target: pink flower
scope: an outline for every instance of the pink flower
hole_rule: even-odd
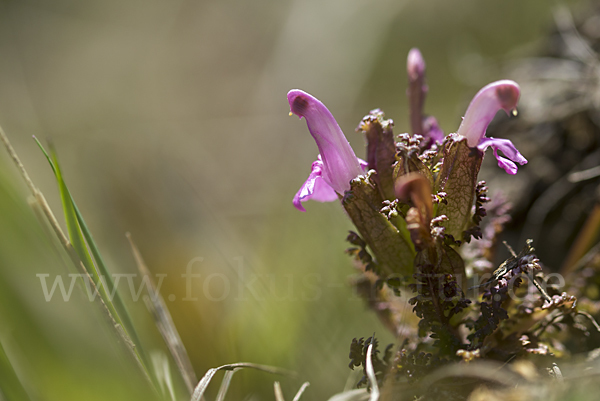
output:
[[[316,142],[320,153],[316,161],[312,163],[312,168],[308,178],[296,194],[293,201],[295,207],[301,211],[305,211],[302,202],[310,199],[323,202],[338,200],[338,194],[343,195],[345,191],[350,190],[350,181],[363,173],[362,165],[366,165],[366,163],[357,158],[355,154],[335,119],[323,103],[311,95],[303,91],[295,89],[289,92],[287,96],[291,112],[306,120],[310,132]]]
[[[516,82],[508,80],[500,80],[487,85],[476,94],[469,106],[457,133],[466,137],[468,146],[477,148],[484,153],[487,147],[491,147],[498,162],[498,166],[502,168],[509,174],[513,175],[517,173],[518,168],[515,162],[524,165],[527,161],[516,148],[510,140],[485,137],[486,129],[497,113],[501,109],[508,113],[515,111],[520,94],[520,88]],[[498,150],[503,152],[506,158],[498,155]]]

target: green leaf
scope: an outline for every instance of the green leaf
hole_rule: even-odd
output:
[[[478,174],[483,158],[483,153],[476,148],[469,148],[465,137],[460,139],[450,139],[445,143],[444,154],[444,160],[434,188],[436,192],[446,192],[447,204],[441,202],[438,206],[436,216],[445,215],[450,219],[442,224],[446,229],[446,233],[451,235],[458,240],[462,240],[464,231],[471,223],[472,208],[474,200]]]
[[[370,181],[370,177],[359,177],[351,182],[351,191],[347,192],[343,199],[342,204],[362,237],[367,243],[375,256],[378,263],[386,274],[398,273],[404,276],[412,277],[415,251],[408,232],[406,229],[404,219],[398,218],[399,229],[395,226],[380,212],[382,201],[378,191]]]

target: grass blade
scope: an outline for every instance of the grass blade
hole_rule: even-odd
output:
[[[149,297],[145,297],[146,304],[154,319],[155,323],[173,358],[174,359],[190,395],[193,393],[195,384],[198,380],[184,345],[173,321],[170,313],[162,297],[158,291],[149,271],[138,249],[132,239],[128,232],[126,236],[129,241],[138,269],[143,277],[147,277],[151,287],[151,293]]]
[[[293,401],[299,401],[305,390],[310,384],[309,382],[305,382],[300,388],[296,394],[293,399]]]
[[[225,372],[224,377],[221,383],[221,385],[217,394],[215,401],[224,401],[227,392],[231,382],[231,380],[233,376],[238,369],[233,369],[235,370],[230,370]]]
[[[369,399],[369,395],[368,391],[364,388],[352,390],[337,394],[331,397],[328,401],[365,401]]]
[[[378,401],[380,393],[372,362],[372,352],[373,344],[371,343],[367,349],[366,360],[366,371],[369,382],[371,386],[371,391],[369,401]]]
[[[163,394],[167,394],[167,391],[171,401],[176,401],[175,392],[168,359],[166,355],[159,351],[151,354],[151,358],[154,370],[156,373],[157,379]]]
[[[1,343],[0,344],[0,397],[8,401],[29,401],[30,398],[17,375],[10,361],[5,353]]]
[[[59,190],[69,239],[75,250],[89,273],[97,280],[98,274],[84,240],[83,234],[79,226],[76,213],[74,209],[72,199],[68,189],[62,177],[62,173],[60,169],[55,151],[51,147],[51,155],[49,155],[35,136],[34,139],[46,157],[55,175]]]
[[[72,244],[66,236],[49,206],[44,196],[34,184],[28,174],[2,128],[0,126],[0,138],[13,161],[21,173],[21,174],[32,194],[52,228],[55,234],[76,268],[83,276],[89,279],[90,288],[95,292],[97,291],[96,282],[92,279],[92,275],[88,270]],[[124,329],[120,321],[111,304],[106,303],[100,297],[101,310],[112,328],[115,330],[125,346],[129,355],[138,366],[155,391],[158,391],[158,387],[149,374],[147,367],[131,339]],[[54,165],[37,139],[34,138],[40,147],[50,163],[52,169],[55,170]]]
[[[284,397],[282,392],[280,383],[277,381],[275,381],[274,384],[274,390],[275,400],[278,401],[285,401]]]
[[[191,401],[200,401],[203,397],[203,395],[215,374],[220,370],[232,370],[240,368],[250,368],[274,374],[294,375],[294,373],[280,368],[250,363],[239,363],[229,364],[214,368],[209,369],[196,386],[191,398]]]
[[[125,304],[118,291],[116,291],[113,279],[83,218],[63,178],[56,152],[51,146],[49,155],[35,136],[35,141],[47,159],[55,175],[58,185],[70,241],[89,274],[97,284],[101,297],[113,315],[114,319],[120,324],[136,346],[136,350],[147,369],[149,361],[140,341],[129,313]]]
[[[98,290],[96,283],[102,284],[101,282],[92,280],[92,274],[87,268],[76,250],[63,231],[55,216],[49,206],[44,196],[34,184],[28,174],[2,128],[0,126],[0,139],[3,143],[8,153],[17,167],[41,210],[45,216],[61,244],[70,258],[72,263],[81,274],[89,280],[90,288],[95,294]],[[110,325],[117,333],[130,353],[129,354],[141,369],[145,376],[156,390],[156,384],[151,379],[146,366],[143,362],[129,335],[124,330],[113,307],[111,309],[112,304],[108,304],[100,297],[101,309]],[[37,139],[34,137],[50,164],[53,171],[56,171],[52,161]]]

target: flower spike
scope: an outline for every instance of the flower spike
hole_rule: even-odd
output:
[[[412,48],[409,52],[407,59],[407,70],[409,83],[407,91],[409,102],[409,109],[412,134],[423,134],[423,118],[422,113],[426,94],[428,89],[425,83],[425,63],[421,53],[418,48]]]
[[[408,52],[407,63],[407,70],[409,78],[409,82],[413,82],[418,80],[422,80],[425,70],[425,63],[421,53],[418,48],[413,48]]]
[[[425,71],[426,67],[425,62],[421,53],[418,48],[413,48],[408,52],[407,62],[408,86],[407,93],[409,104],[409,113],[412,135],[418,134],[426,138],[424,145],[427,149],[434,143],[442,143],[445,135],[438,125],[436,119],[432,116],[425,117],[423,113],[425,99],[429,88],[425,82]]]
[[[318,160],[314,162],[309,177],[294,198],[294,204],[299,210],[304,211],[301,202],[311,199],[323,202],[337,200],[337,194],[343,195],[345,191],[350,190],[350,181],[363,173],[361,162],[356,156],[334,117],[322,102],[306,92],[295,89],[289,92],[287,96],[291,112],[306,120],[309,131],[315,140],[320,153]]]
[[[524,165],[528,161],[523,157],[510,140],[485,137],[487,127],[501,108],[508,113],[515,112],[520,93],[520,88],[516,82],[508,80],[500,80],[487,85],[476,94],[469,106],[457,133],[467,138],[468,147],[476,147],[484,153],[488,147],[492,147],[499,166],[509,174],[516,174],[518,168],[514,162]],[[501,150],[508,159],[498,155],[497,150]]]

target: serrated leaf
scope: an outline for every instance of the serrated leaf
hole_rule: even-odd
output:
[[[464,261],[458,252],[446,244],[442,245],[440,250],[442,271],[451,273],[464,291],[467,287],[467,280]]]

